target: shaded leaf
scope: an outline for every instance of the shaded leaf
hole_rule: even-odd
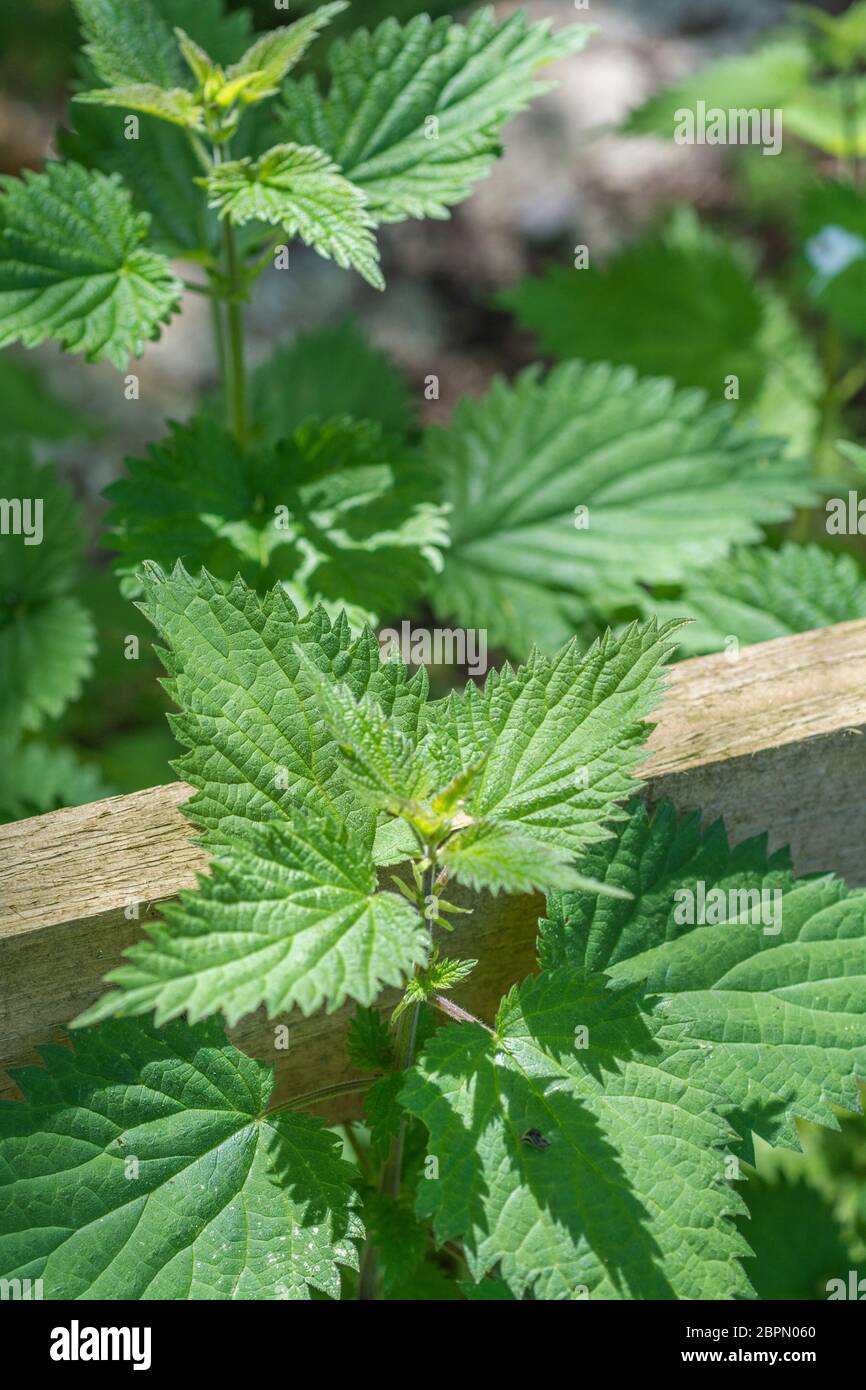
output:
[[[701,1083],[716,1094],[716,1105],[736,1127],[748,1157],[752,1130],[769,1142],[797,1147],[794,1116],[834,1127],[833,1105],[856,1111],[861,1107],[855,1078],[866,1068],[866,955],[866,893],[830,877],[795,879],[777,856],[763,868],[750,869],[766,853],[760,841],[738,848],[729,867],[719,855],[716,884],[705,872],[724,844],[721,828],[709,832],[710,851],[695,841],[696,821],[688,822],[683,839],[670,811],[651,824],[639,807],[620,837],[597,849],[591,864],[598,877],[607,876],[599,861],[606,854],[615,883],[636,890],[636,903],[627,907],[562,898],[544,933],[546,964],[580,963],[594,939],[593,961],[609,959],[608,976],[618,985],[641,983],[661,1023],[683,1026],[689,1038],[701,1047]],[[673,875],[668,865],[682,854],[683,843],[692,848]]]
[[[439,1173],[419,1183],[417,1211],[432,1220],[438,1241],[462,1237],[468,1265],[476,1281],[496,1265],[515,1296],[531,1292],[539,1299],[606,1298],[729,1298],[750,1288],[735,1258],[748,1250],[728,1218],[744,1208],[723,1177],[726,1126],[712,1111],[699,1080],[671,1076],[670,1063],[677,1058],[694,1066],[701,1053],[685,1042],[683,1028],[664,1030],[647,1014],[634,992],[606,989],[603,980],[568,968],[526,981],[502,1002],[493,1037],[476,1024],[448,1025],[427,1043],[401,1094],[401,1103],[427,1126]],[[588,1047],[575,1040],[580,1027],[587,1028]],[[524,1142],[536,1132],[544,1144]]]

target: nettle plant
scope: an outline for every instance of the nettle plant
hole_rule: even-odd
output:
[[[15,1073],[25,1101],[0,1104],[0,1274],[42,1280],[45,1298],[750,1298],[747,1207],[737,1186],[756,1139],[795,1148],[797,1118],[834,1128],[836,1106],[856,1111],[866,1046],[862,969],[866,896],[829,877],[799,880],[762,839],[729,848],[723,828],[636,801],[638,768],[680,625],[648,617],[582,639],[629,608],[645,614],[647,586],[676,586],[814,498],[806,466],[698,392],[603,362],[567,362],[495,387],[417,445],[400,380],[350,327],[306,337],[257,375],[245,371],[243,299],[293,236],[380,286],[376,224],[445,214],[492,165],[502,122],[531,99],[539,66],[582,45],[585,34],[479,13],[464,26],[419,17],[333,43],[326,78],[288,75],[341,4],[332,4],[257,39],[213,0],[75,0],[87,42],[74,128],[59,140],[68,160],[5,182],[0,225],[0,343],[55,341],[123,368],[178,307],[183,287],[171,262],[196,262],[211,305],[223,383],[220,401],[171,431],[112,488],[109,525],[124,593],[137,598],[160,635],[183,777],[196,791],[184,809],[210,858],[210,872],[148,927],[101,999],[72,1024],[72,1047],[45,1047],[44,1066]],[[30,737],[77,692],[88,666],[95,632],[69,589],[79,541],[58,522],[69,501],[16,439],[3,450],[7,494],[45,500],[43,546],[3,548],[0,641],[40,672],[64,635],[49,687],[32,680],[3,689],[1,737],[21,740],[19,767],[52,757]],[[433,700],[426,672],[384,657],[372,624],[421,596],[527,660]],[[273,1100],[273,1066],[242,1053],[225,1032],[260,1009],[274,1022],[274,1059],[283,1045],[287,1014],[350,1010],[345,1080]],[[509,895],[546,893],[535,971],[483,1019],[469,1010],[482,969],[466,948],[482,915],[491,934],[507,931]],[[309,1109],[356,1094],[365,1122],[331,1130]],[[678,908],[711,895],[705,921]]]
[[[783,853],[768,858],[762,840],[729,850],[721,828],[628,801],[674,631],[638,624],[581,654],[576,643],[433,701],[424,671],[381,660],[377,639],[316,608],[302,618],[280,587],[260,597],[241,578],[231,585],[147,566],[145,610],[161,632],[183,754],[177,771],[198,789],[186,808],[212,855],[210,874],[172,905],[109,978],[113,988],[75,1024],[74,1049],[44,1048],[45,1067],[15,1074],[28,1102],[1,1106],[0,1266],[7,1277],[41,1277],[46,1298],[305,1298],[311,1294],[446,1298],[461,1289],[468,1298],[747,1298],[738,1159],[751,1157],[753,1136],[796,1146],[794,1116],[834,1126],[834,1106],[858,1108],[855,1074],[866,1065],[862,972],[866,895],[829,878],[794,881]],[[227,1042],[224,1029],[263,1005],[270,1016],[338,1007],[357,1000],[348,1046],[354,1077],[271,1105],[272,1069]],[[493,1018],[477,1019],[459,1002],[477,962],[459,953],[464,914],[482,899],[496,922],[499,895],[547,891],[537,973],[510,990]],[[363,1092],[369,1139],[347,1163],[340,1140],[305,1108],[348,1092]],[[702,926],[676,906],[703,883],[717,905]],[[385,985],[403,989],[388,1021],[376,1004]]]

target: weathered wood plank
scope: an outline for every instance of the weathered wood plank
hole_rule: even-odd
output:
[[[725,816],[733,841],[767,830],[772,848],[790,842],[798,872],[833,869],[854,882],[866,882],[866,624],[864,620],[743,649],[735,661],[723,655],[685,662],[673,669],[644,770],[648,800],[671,796],[681,810],[702,809],[707,819]],[[206,862],[178,808],[190,790],[178,783],[0,827],[0,1065],[34,1061],[34,1045],[62,1035],[62,1025],[100,994],[102,977],[163,903],[193,881]],[[503,989],[532,969],[535,925],[542,902],[536,897],[492,900],[485,896],[470,919],[462,919],[452,944],[459,955],[479,957],[481,966],[461,990],[461,1002],[482,1016],[489,1016]],[[343,1037],[351,1008],[329,1015],[289,1018],[289,1051],[275,1050],[276,1025],[258,1013],[232,1031],[240,1046],[277,1063],[279,1092],[294,1095],[348,1076]],[[331,1115],[351,1113],[352,1102],[343,1102]],[[13,1092],[4,1080],[0,1094]]]

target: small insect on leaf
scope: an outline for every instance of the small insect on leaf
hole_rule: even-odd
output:
[[[550,1147],[550,1143],[537,1128],[531,1128],[525,1132],[521,1137],[521,1141],[538,1150],[543,1150]]]

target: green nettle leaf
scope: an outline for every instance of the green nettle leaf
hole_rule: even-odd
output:
[[[477,820],[451,837],[442,848],[439,858],[451,877],[475,891],[486,889],[493,893],[526,893],[538,890],[587,886],[591,883],[571,867],[571,857],[566,849],[544,843],[507,825],[494,821]]]
[[[422,977],[417,975],[408,982],[403,997],[391,1015],[392,1024],[412,1005],[425,1004],[436,994],[449,991],[474,971],[478,964],[478,960],[462,960],[455,958],[439,958],[431,960]]]
[[[556,357],[633,366],[642,375],[671,376],[679,386],[704,388],[713,400],[722,401],[727,376],[738,377],[740,401],[752,403],[762,386],[767,364],[761,341],[765,310],[762,294],[746,261],[725,243],[702,232],[685,244],[672,238],[646,240],[619,252],[600,269],[593,264],[579,270],[555,265],[540,278],[525,280],[499,297],[502,303],[539,336],[541,350]]]
[[[742,1190],[749,1216],[738,1218],[738,1225],[754,1252],[746,1267],[758,1297],[762,1300],[826,1300],[834,1279],[847,1279],[849,1270],[857,1267],[857,1260],[845,1240],[831,1202],[817,1190],[804,1181],[792,1182],[783,1177],[771,1182],[753,1175]]]
[[[0,734],[13,735],[20,729],[38,730],[47,718],[56,718],[79,692],[90,671],[96,644],[94,625],[88,612],[71,593],[84,545],[83,533],[74,522],[75,506],[68,488],[59,484],[50,467],[35,465],[26,442],[11,440],[0,446],[0,510],[4,531],[0,554]]]
[[[866,303],[866,200],[861,189],[844,181],[822,179],[805,188],[799,208],[799,235],[803,250],[799,277],[810,300],[847,334],[862,341],[864,336],[864,307]]]
[[[704,389],[712,401],[721,402],[735,376],[739,399],[763,433],[784,435],[796,450],[811,449],[818,416],[820,368],[811,346],[782,299],[757,281],[750,248],[731,244],[701,225],[691,210],[680,209],[670,220],[662,236],[649,237],[617,253],[599,269],[594,263],[578,270],[552,266],[539,278],[525,280],[499,297],[501,303],[538,334],[541,347],[555,357],[633,366],[641,375],[671,377],[678,386]]]
[[[323,710],[340,748],[347,774],[360,794],[377,808],[398,815],[412,803],[426,797],[431,790],[432,770],[417,745],[389,720],[381,706],[367,694],[356,702],[346,686],[331,687],[322,681]]]
[[[303,333],[290,346],[278,348],[270,358],[252,370],[250,381],[251,413],[261,441],[275,444],[293,433],[305,421],[314,415],[326,420],[342,415],[379,422],[387,439],[403,441],[413,424],[413,408],[406,380],[393,363],[362,334],[354,321],[347,319],[340,324]]]
[[[18,727],[30,730],[41,729],[46,720],[58,718],[68,704],[78,696],[85,680],[89,676],[96,647],[96,635],[91,616],[75,597],[65,594],[46,602],[34,602],[21,607],[5,591],[0,612],[0,731]]]
[[[182,88],[164,89],[148,82],[104,89],[94,89],[77,94],[75,100],[84,104],[115,107],[147,113],[185,128],[197,131],[204,131],[203,109],[191,92]]]
[[[279,586],[260,597],[240,579],[225,587],[205,572],[195,579],[178,566],[170,578],[155,566],[145,566],[145,610],[171,650],[163,658],[172,678],[166,686],[182,712],[171,720],[177,739],[190,751],[176,763],[178,774],[198,789],[186,809],[197,824],[229,835],[250,823],[292,817],[296,807],[307,805],[373,840],[376,813],[360,801],[334,735],[321,710],[321,682],[312,668],[348,686],[357,699],[369,691],[405,734],[415,738],[428,684],[423,668],[413,676],[398,661],[382,665],[378,643],[369,629],[354,638],[344,616],[333,622],[320,607],[302,618]]]
[[[590,843],[609,834],[605,822],[618,814],[616,804],[633,793],[649,727],[646,722],[660,701],[664,685],[664,666],[673,648],[674,624],[660,629],[652,622],[644,626],[632,624],[620,638],[608,633],[583,654],[573,639],[552,661],[536,652],[525,666],[490,673],[482,692],[470,683],[464,692],[426,706],[425,719],[428,735],[425,746],[436,764],[442,784],[462,769],[484,760],[465,800],[466,813],[475,821],[491,821],[542,846],[581,855]],[[539,854],[539,868],[550,868],[552,856]],[[515,872],[529,872],[523,853]]]
[[[358,1005],[350,1023],[347,1046],[352,1065],[360,1071],[372,1070],[377,1071],[390,1069],[394,1062],[392,1036],[389,1026],[378,1008]]]
[[[71,748],[51,746],[34,740],[17,747],[12,740],[0,737],[0,765],[3,769],[3,779],[0,783],[0,820],[7,821],[44,814],[59,808],[86,804],[112,794],[112,788],[106,784],[96,766],[80,762]]]
[[[534,80],[540,67],[583,46],[590,30],[579,26],[551,35],[549,21],[532,25],[520,10],[499,24],[491,8],[483,8],[464,26],[419,15],[404,25],[387,18],[373,33],[363,30],[333,44],[327,54],[331,80],[325,96],[312,75],[285,89],[283,129],[286,139],[321,148],[339,165],[346,177],[368,193],[372,215],[380,222],[398,222],[410,217],[447,217],[449,207],[466,199],[476,179],[487,173],[499,151],[500,127],[546,88]]]
[[[646,599],[646,607],[661,616],[685,614],[697,620],[682,630],[682,647],[688,655],[724,650],[732,634],[744,646],[866,617],[866,578],[853,555],[835,554],[816,545],[788,544],[776,551],[763,547],[739,550],[709,570],[686,574],[678,599]]]
[[[398,893],[376,891],[376,875],[369,846],[333,821],[295,809],[290,822],[247,831],[243,841],[217,850],[210,866],[211,877],[200,877],[198,891],[181,894],[180,903],[164,909],[165,922],[148,927],[148,940],[127,950],[128,961],[105,977],[121,989],[108,993],[77,1021],[83,1025],[110,1016],[136,1015],[154,1010],[157,1024],[185,1013],[193,1022],[221,1010],[230,1024],[265,1003],[269,1018],[297,1006],[307,1015],[324,1005],[332,1012],[349,997],[369,1006],[386,985],[398,986],[427,955],[429,937],[419,912]]]
[[[812,62],[808,47],[802,37],[786,34],[766,43],[753,52],[724,58],[654,95],[628,117],[624,127],[627,134],[655,134],[673,138],[679,124],[679,113],[686,108],[695,110],[699,101],[705,102],[706,108],[783,107],[808,83]]]
[[[86,40],[85,52],[102,80],[113,87],[152,83],[162,88],[179,86],[183,78],[183,68],[172,32],[150,0],[136,0],[132,5],[123,0],[72,0]]]
[[[567,967],[516,986],[501,1005],[493,1035],[476,1024],[449,1025],[431,1038],[401,1091],[401,1104],[427,1126],[439,1176],[420,1181],[417,1200],[418,1216],[431,1217],[439,1242],[462,1236],[468,1265],[476,1281],[496,1265],[513,1293],[552,1301],[582,1297],[727,1299],[751,1291],[736,1257],[749,1252],[729,1218],[743,1211],[742,1200],[723,1178],[729,1127],[714,1114],[700,1077],[701,1049],[689,1043],[685,1024],[665,1025],[654,1019],[634,989],[612,989],[603,979]]]
[[[430,492],[416,463],[383,438],[378,424],[344,418],[306,421],[278,444],[244,451],[216,421],[200,417],[176,427],[142,459],[128,460],[129,475],[105,491],[113,506],[108,519],[127,593],[139,593],[138,566],[149,558],[169,568],[179,556],[189,570],[205,568],[226,581],[239,574],[260,588],[281,582],[304,611],[318,601],[350,608],[358,620],[403,612],[440,565],[447,534],[442,508],[426,500]]]
[[[767,836],[754,837],[731,848],[722,821],[716,821],[702,832],[700,814],[679,817],[672,803],[662,803],[652,815],[641,801],[635,801],[615,837],[589,847],[581,862],[598,880],[633,893],[632,900],[616,901],[585,893],[548,895],[548,919],[540,922],[539,959],[542,969],[554,969],[569,963],[594,972],[607,971],[681,934],[688,929],[678,921],[678,890],[702,880],[707,892],[746,893],[741,903],[759,903],[761,891],[769,894],[791,883],[790,857],[786,849],[767,856]],[[741,900],[733,897],[734,910]]]
[[[364,1201],[364,1223],[376,1247],[382,1278],[384,1299],[399,1297],[402,1288],[424,1261],[428,1246],[428,1237],[426,1229],[413,1212],[411,1202],[381,1193],[370,1193]]]
[[[49,337],[57,340],[66,351],[84,351],[90,361],[109,360],[122,370],[131,355],[141,355],[146,341],[159,336],[160,324],[168,321],[179,302],[182,288],[164,257],[143,247],[149,223],[147,215],[133,211],[129,194],[116,177],[106,177],[75,164],[49,163],[41,175],[27,171],[21,179],[4,176],[0,182],[4,194],[0,208],[0,348],[18,340],[30,349]]]
[[[154,1008],[160,1021],[185,1010],[193,1020],[221,1008],[231,1021],[265,1003],[271,1015],[297,1004],[308,1013],[323,1003],[334,1009],[348,996],[370,1005],[383,985],[401,983],[427,955],[429,936],[416,907],[395,894],[376,892],[373,850],[378,807],[446,833],[449,815],[462,800],[474,822],[499,822],[498,856],[471,855],[479,831],[457,832],[450,866],[458,877],[515,890],[533,884],[588,884],[565,861],[607,832],[604,822],[631,791],[675,628],[633,625],[620,639],[609,634],[581,658],[572,642],[554,662],[537,655],[525,667],[491,675],[484,688],[428,705],[424,671],[411,678],[400,662],[384,663],[371,630],[352,640],[345,617],[333,625],[320,608],[302,620],[279,588],[260,598],[240,580],[221,587],[205,572],[194,580],[179,566],[170,579],[149,564],[145,567],[146,612],[173,649],[163,657],[171,678],[166,687],[183,712],[172,719],[176,736],[191,750],[176,767],[199,791],[187,808],[192,819],[213,832],[214,874],[173,908],[112,977],[123,989],[106,997],[84,1019]],[[437,813],[423,801],[438,781]],[[394,858],[388,841],[375,859]],[[446,795],[466,782],[465,798]]]
[[[39,440],[64,440],[76,437],[96,435],[99,430],[98,424],[87,418],[67,399],[54,394],[38,370],[29,363],[16,361],[8,355],[0,358],[0,416],[6,437],[19,434]]]
[[[716,1094],[716,1105],[733,1123],[749,1151],[752,1131],[768,1141],[797,1147],[794,1116],[835,1128],[833,1105],[860,1110],[856,1078],[866,1068],[866,993],[863,988],[866,894],[830,877],[795,880],[777,857],[755,872],[764,852],[761,841],[739,847],[730,869],[719,854],[724,842],[719,827],[709,832],[710,847],[699,843],[695,818],[681,831],[670,809],[650,820],[639,806],[620,837],[598,847],[585,861],[598,877],[637,890],[635,904],[583,902],[581,895],[554,897],[542,935],[542,957],[547,968],[567,964],[605,966],[614,984],[640,983],[652,999],[654,1013],[663,1024],[682,1025],[702,1050],[701,1084]],[[707,871],[716,859],[718,884]]]
[[[119,173],[133,197],[136,208],[151,215],[151,244],[171,256],[196,254],[219,243],[217,218],[208,212],[195,179],[202,171],[185,132],[155,117],[141,116],[137,140],[127,140],[124,117],[111,110],[77,103],[73,106],[74,132],[61,128],[56,139],[63,156],[105,173]],[[169,34],[172,57],[170,80],[159,83],[174,88],[187,77],[183,62],[175,72],[176,45],[170,30],[179,25],[220,64],[230,64],[240,56],[251,39],[250,11],[243,9],[224,14],[222,0],[150,0],[150,8],[157,12],[159,31]],[[263,133],[254,116],[249,114],[233,143],[234,154],[259,153]],[[90,62],[79,64],[84,90],[104,85]],[[158,70],[144,70],[136,81],[159,82]],[[148,5],[136,2],[136,15],[146,14]]]
[[[815,496],[805,461],[788,457],[780,440],[761,438],[739,424],[727,405],[708,406],[700,391],[676,392],[669,380],[639,379],[631,368],[568,361],[543,378],[537,368],[526,370],[511,386],[498,379],[484,400],[460,402],[449,429],[428,432],[428,465],[442,480],[442,498],[451,508],[452,544],[432,594],[439,612],[456,615],[462,624],[489,628],[490,639],[522,653],[535,642],[550,651],[596,611],[611,618],[620,607],[638,602],[638,583],[680,583],[688,568],[705,567],[726,555],[734,543],[760,540],[760,525],[789,518],[795,506],[809,504]]]
[[[124,117],[112,109],[75,102],[72,108],[74,130],[59,129],[57,140],[61,155],[89,169],[120,176],[132,196],[135,209],[150,216],[150,245],[167,255],[178,257],[195,255],[215,240],[216,217],[208,213],[200,190],[194,181],[201,171],[185,132],[158,117],[140,116],[139,138],[133,142],[124,137]]]
[[[334,3],[323,5],[290,25],[279,27],[262,35],[244,54],[240,60],[228,68],[226,79],[229,86],[236,83],[240,100],[245,103],[259,101],[276,93],[286,75],[299,61],[322,29],[348,7],[348,0],[334,0]]]
[[[203,47],[199,44],[180,26],[175,26],[175,35],[180,51],[186,64],[190,71],[198,89],[203,89],[208,81],[215,79],[219,83],[219,71],[217,66]]]
[[[230,1046],[219,1024],[173,1025],[158,1031],[139,1023],[113,1022],[77,1035],[74,1052],[56,1045],[42,1049],[47,1069],[30,1068],[15,1073],[27,1103],[0,1102],[0,1273],[5,1278],[40,1278],[46,1299],[309,1299],[311,1287],[337,1299],[340,1292],[340,1266],[357,1267],[356,1239],[362,1234],[351,1166],[342,1161],[340,1141],[308,1114],[268,1112],[273,1070]]]
[[[404,1080],[403,1073],[398,1071],[382,1077],[371,1086],[364,1099],[365,1118],[370,1131],[371,1147],[373,1153],[382,1161],[387,1157],[391,1142],[397,1135],[404,1117],[398,1098]]]
[[[255,161],[248,158],[222,163],[202,183],[207,191],[210,206],[238,226],[252,220],[282,226],[290,237],[297,235],[321,255],[333,259],[344,268],[355,268],[375,288],[384,289],[371,217],[366,208],[366,195],[340,173],[337,167],[319,148],[283,143],[272,148]]]

